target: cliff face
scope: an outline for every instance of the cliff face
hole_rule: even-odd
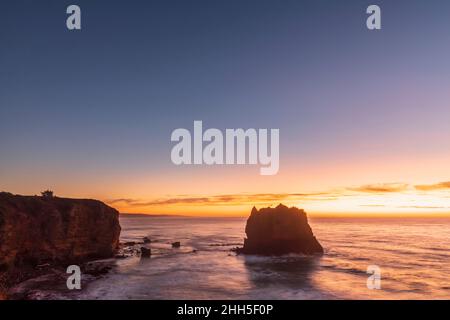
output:
[[[66,264],[75,263],[90,259],[110,257],[118,247],[120,228],[118,217],[119,212],[99,201],[57,198],[51,198],[32,196],[20,196],[7,193],[0,193],[0,271],[5,271],[14,267],[31,266],[46,263]]]
[[[294,207],[289,208],[281,204],[275,208],[265,208],[258,210],[254,207],[249,218],[248,218],[245,231],[247,236],[244,242],[244,247],[237,252],[248,254],[271,255],[281,255],[290,253],[315,254],[323,254],[323,248],[314,236],[311,228],[308,223],[306,214],[304,211]]]

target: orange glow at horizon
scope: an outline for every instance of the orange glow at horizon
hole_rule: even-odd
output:
[[[112,171],[105,170],[93,181],[94,172],[66,172],[59,174],[36,170],[22,170],[21,174],[2,181],[2,190],[20,194],[36,194],[45,189],[52,189],[57,196],[66,197],[100,199],[123,213],[160,214],[199,216],[248,216],[253,205],[258,208],[278,205],[279,203],[304,209],[311,216],[450,216],[450,185],[446,181],[450,181],[450,152],[420,154],[384,154],[377,157],[361,153],[340,155],[330,149],[330,155],[314,158],[306,156],[300,159],[293,157],[284,159],[280,167],[280,172],[274,176],[259,176],[258,167],[246,166],[213,167],[203,166],[167,167],[157,170],[149,165],[148,170]]]
[[[397,217],[410,216],[422,216],[431,217],[446,216],[450,217],[450,199],[446,190],[434,190],[428,191],[418,190],[419,186],[413,187],[402,184],[384,184],[380,185],[368,185],[352,189],[336,190],[325,192],[310,193],[256,194],[195,195],[146,201],[126,199],[120,199],[106,202],[118,209],[122,213],[161,214],[170,215],[202,216],[247,217],[253,205],[258,208],[278,205],[280,203],[290,206],[295,206],[303,209],[311,216],[337,217],[346,216],[362,216],[366,217],[379,216],[393,216]],[[433,188],[432,184],[427,188]]]

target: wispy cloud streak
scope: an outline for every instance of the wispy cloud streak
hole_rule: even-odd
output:
[[[176,197],[147,201],[143,201],[139,199],[118,199],[106,200],[110,204],[123,204],[132,207],[158,206],[165,205],[189,205],[194,204],[199,205],[203,204],[214,205],[232,205],[254,203],[262,203],[282,201],[304,200],[319,201],[334,200],[338,198],[340,194],[322,192],[324,193],[269,193],[247,194],[228,194],[208,196],[202,196]]]
[[[440,183],[425,185],[412,185],[405,183],[382,183],[340,188],[323,192],[299,193],[245,193],[229,194],[207,195],[178,195],[170,197],[148,200],[142,199],[122,198],[107,200],[105,201],[111,205],[130,207],[134,208],[183,205],[187,206],[192,205],[228,206],[243,205],[271,204],[275,205],[282,202],[304,202],[309,201],[317,202],[338,200],[346,197],[364,197],[365,195],[376,196],[380,196],[397,193],[402,194],[409,194],[418,191],[437,191],[446,189],[450,189],[450,182],[442,182]],[[442,207],[436,206],[408,206],[410,205],[396,208],[438,209]],[[385,207],[385,204],[378,204],[360,204],[359,207]]]
[[[424,185],[414,185],[415,189],[422,191],[428,191],[441,190],[450,189],[450,181],[445,181],[447,182],[442,182],[434,184]]]
[[[408,190],[409,186],[408,184],[400,183],[383,183],[381,184],[373,184],[365,185],[357,187],[353,187],[347,188],[347,190],[352,191],[368,193],[390,193],[403,192]]]

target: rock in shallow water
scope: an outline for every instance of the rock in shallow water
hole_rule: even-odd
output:
[[[151,241],[149,237],[144,237],[143,240],[144,244],[146,244],[151,243]]]
[[[249,218],[248,218],[245,230],[247,237],[244,241],[244,247],[237,250],[238,253],[263,255],[280,255],[292,253],[298,253],[310,255],[323,253],[323,248],[315,237],[308,223],[306,213],[302,210],[295,207],[289,208],[281,204],[275,208],[265,208],[258,210],[254,207]]]
[[[147,258],[151,256],[151,250],[150,248],[142,247],[140,248],[141,252],[141,257],[143,258]]]
[[[173,242],[172,245],[173,248],[180,248],[181,244],[180,242]]]

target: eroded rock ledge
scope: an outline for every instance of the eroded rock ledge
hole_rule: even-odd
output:
[[[238,253],[263,255],[280,255],[292,253],[299,253],[308,255],[319,254],[323,254],[323,248],[313,234],[312,230],[308,223],[306,213],[301,209],[294,207],[289,208],[281,204],[275,208],[265,208],[258,210],[254,207],[248,220],[245,229],[247,237],[244,241],[244,247],[237,250]]]

